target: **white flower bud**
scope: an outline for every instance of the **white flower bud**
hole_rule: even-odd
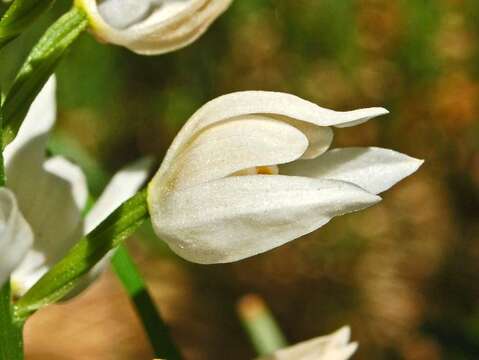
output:
[[[170,52],[188,45],[194,41],[203,34],[214,20],[228,8],[233,0],[76,0],[76,5],[85,11],[89,17],[91,29],[96,36],[103,41],[126,47],[137,53],[149,55]]]

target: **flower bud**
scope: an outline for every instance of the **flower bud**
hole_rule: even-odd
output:
[[[76,5],[84,10],[88,15],[92,31],[100,40],[126,47],[137,53],[148,55],[160,54],[173,51],[186,46],[194,41],[203,34],[214,20],[228,8],[233,0],[76,0]]]

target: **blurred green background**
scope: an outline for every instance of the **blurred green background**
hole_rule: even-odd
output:
[[[148,225],[129,244],[177,340],[188,359],[243,359],[255,356],[234,312],[237,300],[245,293],[258,293],[267,301],[291,343],[328,333],[350,323],[354,339],[361,343],[355,359],[479,359],[479,88],[479,1],[467,0],[236,0],[230,10],[198,41],[184,50],[158,57],[141,57],[121,48],[99,44],[89,34],[84,34],[58,69],[59,121],[50,145],[51,151],[67,154],[79,162],[89,174],[92,194],[99,194],[108,174],[141,155],[154,153],[159,161],[181,126],[198,107],[218,95],[238,90],[261,89],[289,92],[338,111],[370,106],[385,106],[392,114],[351,129],[337,129],[334,146],[375,145],[394,149],[427,161],[418,173],[384,194],[384,202],[366,211],[338,218],[317,232],[268,253],[238,263],[213,266],[190,265],[173,254],[153,236]],[[151,359],[150,350],[125,296],[111,272],[78,300],[43,311],[33,317],[27,327],[27,359]],[[0,82],[6,89],[29,49],[50,22],[68,8],[68,1],[61,1],[31,29],[1,54]]]

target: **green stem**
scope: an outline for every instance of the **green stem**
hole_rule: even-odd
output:
[[[24,357],[23,352],[23,338],[22,334],[23,328],[23,323],[14,321],[13,310],[12,306],[10,285],[8,281],[0,291],[0,360],[23,360]]]
[[[0,360],[23,360],[23,322],[16,322],[14,318],[14,312],[11,293],[10,283],[8,280],[0,289]],[[0,187],[5,186],[6,180],[5,173],[5,169],[2,151],[0,151]],[[3,129],[2,115],[0,112],[0,133]]]
[[[116,252],[111,262],[118,277],[121,281],[129,296],[141,320],[153,348],[155,357],[170,360],[181,360],[181,355],[174,342],[170,334],[168,327],[161,317],[157,308],[138,269],[134,263],[127,250],[122,244]]]
[[[238,302],[238,313],[244,328],[250,339],[258,355],[268,355],[278,350],[287,346],[287,342],[278,324],[263,299],[257,295],[246,295]]]

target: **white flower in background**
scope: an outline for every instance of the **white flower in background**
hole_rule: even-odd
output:
[[[154,230],[176,253],[190,261],[201,263],[218,263],[235,261],[267,251],[313,231],[322,226],[336,216],[363,209],[378,202],[381,198],[376,195],[417,170],[423,161],[386,149],[376,148],[350,148],[327,151],[333,139],[332,127],[347,127],[356,125],[388,112],[382,108],[361,109],[347,112],[338,112],[325,109],[290,94],[256,91],[247,91],[222,96],[206,104],[189,119],[172,144],[160,168],[148,187],[148,202]]]
[[[357,343],[353,342],[349,343],[350,335],[350,327],[343,327],[331,335],[320,337],[296,344],[296,345],[280,350],[269,356],[260,358],[259,360],[347,360],[353,355],[357,348]]]
[[[22,261],[30,248],[33,241],[33,234],[31,229],[18,208],[17,202],[13,193],[8,188],[0,188],[0,288],[4,285],[10,274]]]
[[[194,41],[204,33],[213,21],[227,9],[233,0],[76,0],[76,5],[84,10],[88,15],[91,27],[96,36],[104,41],[126,47],[137,53],[150,55],[170,52],[188,45]]]
[[[21,296],[52,266],[61,259],[74,244],[85,234],[89,232],[127,199],[136,193],[147,177],[149,161],[144,159],[128,166],[115,175],[97,202],[83,220],[82,212],[86,205],[88,194],[86,179],[80,168],[62,157],[45,158],[48,135],[54,124],[56,115],[55,92],[55,79],[51,78],[34,102],[15,139],[4,150],[8,190],[3,190],[0,196],[4,224],[0,224],[10,235],[0,240],[0,259],[10,253],[16,255],[10,260],[18,262],[18,254],[25,253],[24,248],[29,249],[19,266],[4,266],[4,258],[1,262],[0,280],[5,280],[11,271],[15,296]],[[15,207],[16,201],[28,225],[21,218]],[[16,222],[21,225],[10,226],[9,221]],[[31,227],[30,235],[23,238],[23,234],[28,233]],[[12,209],[7,213],[8,205]]]

